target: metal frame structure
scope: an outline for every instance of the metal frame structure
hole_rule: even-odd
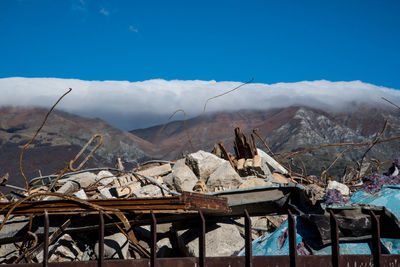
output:
[[[183,267],[189,266],[212,267],[229,266],[234,267],[288,266],[292,267],[299,266],[331,266],[335,267],[342,266],[400,266],[400,255],[381,255],[380,230],[380,224],[378,219],[374,212],[370,210],[370,214],[372,221],[372,255],[340,255],[338,222],[332,210],[330,210],[330,219],[332,247],[332,255],[316,256],[318,255],[302,256],[297,255],[296,248],[296,225],[294,216],[290,210],[287,211],[288,216],[289,246],[289,256],[252,256],[251,223],[251,218],[247,210],[244,210],[245,228],[245,256],[219,257],[206,257],[206,220],[202,211],[198,212],[200,220],[199,226],[200,230],[199,239],[199,257],[165,258],[157,258],[157,221],[155,213],[151,210],[151,246],[150,250],[151,254],[150,259],[108,260],[104,260],[104,220],[102,211],[99,212],[99,257],[97,261],[75,262],[48,262],[49,232],[49,216],[47,211],[44,212],[44,236],[43,259],[43,263],[36,263],[8,264],[3,266],[13,267],[40,267],[72,266],[83,267],[106,267],[137,266],[166,267],[170,266]]]

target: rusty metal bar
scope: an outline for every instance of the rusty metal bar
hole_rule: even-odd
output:
[[[43,259],[43,267],[47,267],[48,265],[48,256],[49,238],[49,218],[47,210],[45,210],[44,213],[44,242]]]
[[[199,210],[199,214],[201,219],[199,235],[199,266],[201,267],[205,267],[206,248],[205,237],[205,231],[206,233],[205,224],[205,219],[203,214],[201,210]]]
[[[103,267],[104,265],[104,219],[102,210],[100,210],[99,213],[99,238],[98,255],[98,265],[99,267]]]
[[[289,238],[289,253],[290,263],[290,267],[295,267],[296,265],[296,255],[297,257],[296,248],[296,223],[293,215],[289,208],[288,210],[288,218]]]
[[[252,228],[251,219],[247,209],[244,210],[245,220],[245,266],[247,267],[251,267],[252,265]]]
[[[330,215],[331,235],[331,245],[332,253],[331,251],[332,262],[332,266],[334,267],[338,267],[339,265],[340,250],[339,243],[339,235],[338,222],[332,210],[330,210]]]
[[[371,209],[370,213],[371,215],[372,245],[372,251],[374,266],[377,267],[381,266],[381,251],[380,232],[380,224],[379,220],[373,211]]]
[[[156,249],[157,239],[157,230],[156,225],[157,223],[156,218],[153,211],[151,211],[151,217],[152,221],[151,228],[151,233],[152,237],[151,242],[151,252],[150,265],[151,267],[155,267],[156,265],[156,259],[157,255],[155,254],[157,253]]]
[[[227,214],[230,210],[226,198],[193,193],[184,193],[180,196],[145,198],[115,199],[98,199],[82,201],[82,202],[64,199],[58,200],[32,201],[23,202],[14,209],[12,214],[17,215],[43,214],[44,210],[47,210],[49,214],[76,214],[85,211],[91,211],[97,214],[96,206],[100,206],[104,208],[104,212],[113,212],[106,209],[118,209],[127,212],[131,212],[150,213],[150,209],[154,212],[169,212],[180,213],[195,212],[200,209],[205,213],[210,214]],[[9,212],[13,202],[0,203],[0,214],[6,214]]]

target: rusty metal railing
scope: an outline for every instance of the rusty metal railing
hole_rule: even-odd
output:
[[[99,235],[98,257],[97,261],[81,262],[59,263],[55,262],[49,263],[49,216],[47,211],[44,212],[44,235],[43,262],[38,264],[27,263],[23,264],[10,264],[4,266],[27,266],[25,267],[41,266],[45,267],[52,266],[98,266],[102,267],[107,266],[114,266],[118,267],[130,265],[158,267],[165,266],[195,266],[192,264],[197,264],[201,267],[228,266],[236,267],[243,266],[249,267],[264,266],[305,266],[314,264],[316,266],[323,265],[336,267],[352,263],[365,264],[368,266],[400,266],[400,255],[381,255],[380,230],[380,225],[379,220],[373,211],[370,211],[372,226],[372,259],[370,255],[340,255],[339,244],[339,235],[338,222],[333,211],[329,209],[330,217],[331,241],[332,254],[325,256],[298,256],[296,249],[296,224],[294,216],[290,210],[288,210],[289,256],[252,256],[252,242],[251,235],[252,231],[251,218],[246,209],[243,215],[245,222],[245,257],[206,257],[206,220],[202,212],[199,210],[199,229],[199,258],[190,257],[180,258],[157,258],[157,220],[155,215],[151,210],[151,226],[150,259],[114,260],[104,260],[104,221],[103,212],[99,211]]]

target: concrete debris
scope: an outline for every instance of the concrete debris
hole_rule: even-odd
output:
[[[231,188],[229,189],[238,188],[243,182],[243,181],[236,171],[233,169],[228,161],[225,161],[211,174],[206,183],[208,188],[211,192],[215,191],[216,188],[220,187]]]
[[[210,257],[227,256],[231,256],[234,252],[238,251],[244,247],[244,240],[236,226],[229,224],[222,223],[218,223],[207,226],[206,233],[205,237],[207,242],[206,249],[206,255]],[[177,234],[178,243],[182,253],[186,256],[193,257],[199,257],[199,252],[198,229],[190,229],[188,230],[178,231]]]
[[[77,244],[72,238],[69,234],[65,234],[59,238],[59,239],[54,245],[50,245],[49,250],[49,262],[65,262],[78,261],[82,261],[84,254],[80,249]],[[36,257],[37,262],[43,262],[43,251],[40,251]]]
[[[211,153],[200,150],[200,151],[188,155],[186,159],[186,165],[188,165],[193,171],[198,178],[204,181],[207,181],[209,177],[222,163],[227,162]]]
[[[350,193],[350,189],[344,184],[334,181],[330,181],[327,186],[327,189],[335,189],[339,191],[343,196],[348,196]]]
[[[129,246],[129,242],[127,238],[124,234],[120,233],[117,233],[112,235],[104,237],[104,255],[105,259],[125,259],[129,258],[128,250]],[[99,244],[97,241],[94,247],[94,252],[97,258],[99,254],[98,255],[99,248]]]
[[[277,248],[279,255],[284,255],[288,251],[286,214],[288,209],[297,210],[298,228],[305,222],[311,225],[309,230],[299,229],[297,251],[302,255],[323,253],[314,249],[306,238],[310,229],[320,232],[311,236],[323,239],[331,235],[324,232],[329,228],[325,223],[328,207],[343,205],[348,209],[344,214],[349,217],[339,222],[348,224],[344,229],[355,236],[345,237],[360,240],[358,233],[370,235],[370,222],[360,220],[365,214],[351,210],[361,208],[357,203],[371,204],[367,199],[384,201],[382,194],[386,192],[399,191],[400,177],[398,173],[399,159],[395,160],[387,174],[366,174],[372,168],[370,162],[364,162],[360,171],[348,167],[341,181],[330,180],[328,184],[319,176],[294,173],[291,166],[279,164],[279,156],[272,157],[257,147],[253,136],[247,137],[237,127],[233,149],[229,153],[222,142],[214,146],[213,154],[200,150],[173,161],[153,160],[130,170],[117,158],[117,168],[99,168],[64,173],[51,189],[50,185],[59,174],[31,179],[29,192],[22,188],[0,198],[0,204],[6,208],[16,203],[17,207],[9,217],[0,209],[0,234],[0,263],[34,262],[41,263],[43,259],[43,207],[50,209],[49,262],[84,261],[96,260],[98,256],[98,222],[97,211],[103,210],[105,222],[104,255],[106,259],[148,258],[152,237],[150,233],[151,212],[162,221],[157,224],[157,257],[199,256],[199,220],[197,212],[200,208],[209,212],[206,216],[206,256],[214,257],[238,255],[243,255],[244,239],[244,211],[248,211],[252,217],[252,236],[257,252],[253,255],[275,255],[275,249],[266,246],[266,239]],[[391,208],[396,212],[381,222],[386,223],[392,218],[397,219],[390,227],[398,225],[397,208]],[[29,194],[33,197],[20,205],[16,201]],[[6,186],[8,176],[0,179],[0,186]],[[62,194],[63,200],[58,196],[49,196],[48,191]],[[30,203],[40,203],[42,210],[35,206]],[[397,250],[392,247],[388,250],[393,253]]]

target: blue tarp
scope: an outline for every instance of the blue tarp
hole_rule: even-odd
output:
[[[400,218],[400,185],[384,185],[380,191],[374,194],[370,194],[362,190],[358,190],[352,195],[350,200],[355,204],[364,204],[378,206],[384,206],[398,218]],[[289,255],[289,244],[287,234],[288,224],[287,222],[282,225],[274,232],[270,234],[266,233],[252,243],[254,256],[283,255]],[[371,245],[369,241],[362,241],[340,243],[340,254],[371,254]],[[400,239],[381,238],[382,252],[388,254],[400,254]],[[326,246],[318,250],[310,250],[311,254],[318,255],[331,255],[331,246]],[[303,227],[296,218],[296,230],[297,245],[304,241],[299,232],[306,236],[307,233],[303,231],[299,231],[299,227]],[[238,254],[242,256],[245,254],[244,249]]]

